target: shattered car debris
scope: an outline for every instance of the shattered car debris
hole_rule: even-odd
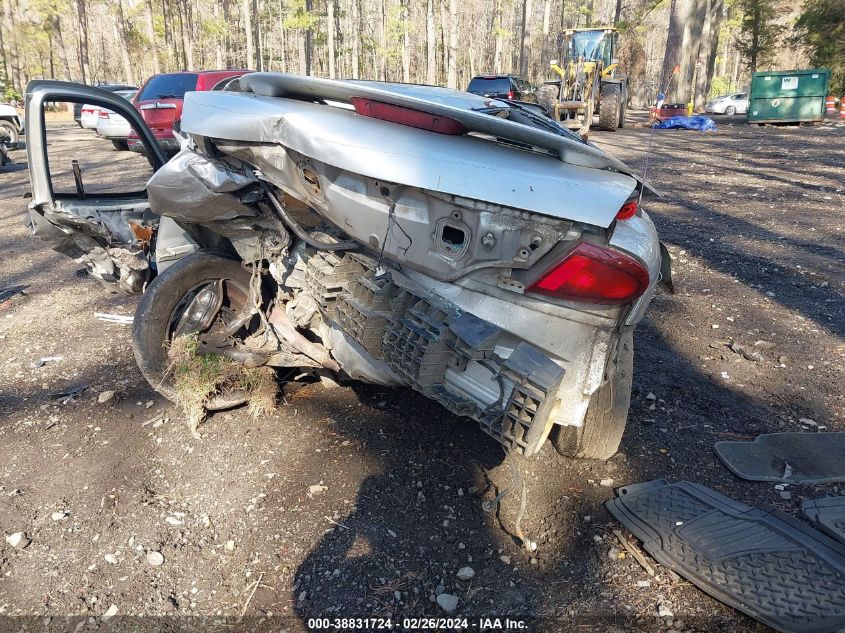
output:
[[[459,415],[470,417],[506,448],[530,456],[549,438],[561,453],[578,457],[610,458],[621,440],[630,400],[634,331],[661,280],[669,283],[668,255],[639,201],[648,188],[626,166],[546,118],[518,105],[442,88],[359,81],[330,80],[273,73],[249,73],[218,91],[186,93],[181,126],[189,144],[168,163],[138,114],[97,89],[59,82],[32,82],[28,88],[29,153],[33,195],[30,210],[32,229],[59,250],[88,262],[94,276],[135,291],[147,286],[134,321],[134,350],[141,370],[154,387],[168,396],[165,347],[175,335],[197,334],[200,353],[215,353],[246,364],[339,370],[356,379],[386,385],[411,387]],[[100,103],[126,117],[146,146],[155,171],[145,191],[110,200],[53,196],[46,167],[41,104],[61,99]],[[221,406],[237,401],[237,394],[221,394]]]

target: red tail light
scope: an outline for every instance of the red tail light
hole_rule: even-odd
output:
[[[649,274],[644,266],[632,258],[620,252],[586,243],[579,243],[564,260],[530,287],[527,291],[569,300],[599,304],[619,305],[631,302],[642,294],[647,289],[649,282]]]
[[[513,91],[509,91],[507,95],[508,100],[512,100],[514,99],[514,95]]]
[[[105,111],[100,111],[99,116],[100,119],[109,119],[109,113]]]
[[[636,199],[634,199],[626,202],[620,209],[616,216],[615,216],[617,220],[626,220],[632,217],[637,213],[638,207],[638,203]]]
[[[351,97],[351,101],[356,111],[360,115],[439,133],[453,135],[460,135],[466,133],[466,129],[462,123],[453,119],[404,107],[359,97]]]
[[[91,108],[82,108],[81,111],[83,113],[87,113],[89,114],[95,112],[95,109]]]

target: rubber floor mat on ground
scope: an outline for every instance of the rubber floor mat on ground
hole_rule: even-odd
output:
[[[804,501],[802,505],[802,510],[805,516],[822,530],[845,545],[845,496],[829,497]]]
[[[845,482],[845,432],[826,432],[822,433],[777,433],[760,435],[751,442],[722,441],[715,444],[714,449],[720,460],[735,474],[741,478],[754,481],[774,481],[799,484]]]
[[[817,633],[845,630],[845,547],[806,524],[784,513],[769,507],[754,508],[724,496],[706,487],[688,482],[671,483],[658,480],[618,489],[618,498],[606,502],[607,509],[622,525],[643,542],[644,547],[657,561],[673,570],[719,600],[780,631]]]

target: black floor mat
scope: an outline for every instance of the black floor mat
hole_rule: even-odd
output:
[[[845,432],[826,432],[822,433],[778,433],[761,435],[751,442],[722,441],[715,444],[714,449],[721,461],[735,474],[744,479],[756,481],[774,481],[798,484],[845,482]]]
[[[819,526],[819,528],[834,538],[845,544],[845,496],[829,497],[813,500],[807,500],[802,503],[802,511],[808,519]]]
[[[804,523],[773,508],[755,508],[735,501],[703,486],[687,482],[671,483],[659,480],[618,489],[619,497],[606,503],[611,514],[642,542],[645,548],[657,561],[673,570],[719,600],[778,630],[786,632],[824,632],[845,629],[845,547]]]

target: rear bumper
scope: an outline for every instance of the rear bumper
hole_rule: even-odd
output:
[[[325,317],[319,334],[342,369],[352,377],[389,385],[406,385],[436,401],[455,414],[475,419],[483,430],[511,451],[530,456],[541,448],[561,412],[574,404],[571,391],[580,391],[584,373],[591,362],[599,362],[599,383],[616,319],[585,314],[583,322],[569,321],[505,299],[449,283],[436,281],[419,273],[407,276],[393,269],[377,275],[375,260],[360,254],[337,254],[309,251],[303,253],[304,267],[301,285]],[[308,305],[300,301],[287,311],[296,319],[296,311]],[[575,311],[558,310],[572,317],[580,317]],[[604,322],[603,328],[590,321]],[[346,289],[337,294],[339,284]]]
[[[536,437],[540,444],[534,445],[532,450],[538,450],[554,425],[581,426],[592,395],[605,381],[605,370],[609,356],[620,333],[620,322],[626,308],[616,306],[556,305],[468,280],[456,284],[436,281],[414,272],[408,272],[409,277],[461,309],[499,329],[495,350],[497,356],[507,358],[522,346],[529,346],[562,370],[562,375],[558,384],[546,394],[549,401],[545,419],[539,420],[541,431]],[[462,377],[447,371],[447,382],[458,384]]]
[[[126,140],[131,132],[131,127],[127,124],[122,125],[116,124],[98,124],[96,130],[99,137],[109,140]]]
[[[620,325],[626,307],[557,305],[468,279],[453,283],[435,280],[419,272],[390,270],[384,275],[376,275],[374,260],[359,254],[331,254],[307,250],[303,255],[302,278],[298,281],[325,317],[319,335],[344,371],[353,378],[389,385],[406,385],[434,400],[453,413],[475,419],[483,431],[514,452],[530,456],[539,451],[555,424],[581,426],[592,396],[612,375],[611,359],[621,333],[630,329]],[[307,302],[287,307],[293,321],[299,310],[307,309]]]

